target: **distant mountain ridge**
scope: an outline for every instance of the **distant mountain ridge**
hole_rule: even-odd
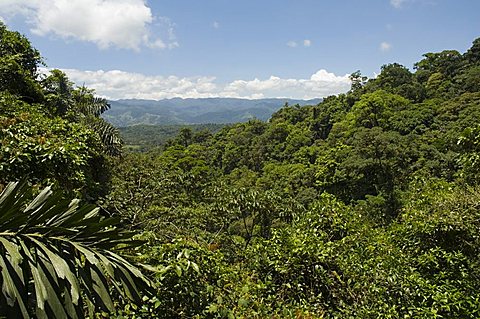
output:
[[[111,109],[102,116],[116,127],[123,127],[141,124],[155,125],[178,124],[234,123],[239,122],[244,122],[250,119],[255,118],[266,121],[271,117],[271,115],[287,103],[290,105],[315,105],[321,102],[322,99],[303,100],[274,98],[266,99],[255,99],[255,100],[232,98],[207,98],[193,99],[171,98],[173,99],[155,100],[128,99],[109,101],[111,105]]]

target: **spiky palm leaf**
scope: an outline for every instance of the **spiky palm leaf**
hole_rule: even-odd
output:
[[[59,70],[52,70],[51,75],[42,81],[45,90],[48,94],[46,96],[47,101],[56,108],[57,113],[75,122],[79,122],[88,127],[99,136],[106,154],[112,156],[117,156],[121,155],[122,141],[118,130],[99,116],[110,109],[110,105],[106,99],[95,96],[93,90],[83,86],[74,89],[73,82],[69,81],[65,73]]]
[[[100,138],[106,154],[113,156],[120,156],[123,142],[120,137],[119,130],[99,116],[110,108],[110,105],[106,99],[94,96],[92,91],[85,87],[79,87],[75,92],[74,96],[76,116],[78,116],[78,120],[98,134]]]
[[[110,249],[119,245],[130,247],[139,244],[131,239],[132,234],[115,228],[118,218],[103,218],[99,213],[99,208],[92,205],[80,205],[79,200],[67,200],[62,198],[62,194],[46,188],[37,197],[30,201],[31,189],[24,183],[10,183],[0,195],[0,283],[2,290],[0,294],[0,316],[20,318],[29,318],[33,316],[40,318],[83,318],[87,309],[91,316],[97,310],[114,311],[114,303],[110,293],[113,291],[124,298],[136,301],[140,300],[139,289],[149,287],[149,282],[140,271]]]
[[[107,155],[114,156],[120,156],[121,154],[123,142],[120,136],[118,129],[111,124],[106,121],[102,118],[90,116],[84,119],[85,125],[98,134],[101,140],[104,151]]]
[[[74,97],[75,101],[75,106],[77,109],[77,111],[85,115],[90,115],[98,117],[106,111],[110,109],[110,105],[106,99],[94,96],[93,91],[83,86],[84,87],[79,87],[75,93]]]

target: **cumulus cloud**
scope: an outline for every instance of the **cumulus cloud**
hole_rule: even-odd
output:
[[[2,15],[2,21],[8,20],[7,19],[7,18],[16,14],[18,14],[27,15],[30,11],[30,9],[28,5],[30,1],[24,0],[4,0],[0,1],[0,12]],[[34,1],[38,1],[36,0],[32,0],[32,2]]]
[[[379,47],[382,52],[387,52],[391,50],[392,49],[392,45],[390,43],[386,42],[382,42]]]
[[[62,69],[74,83],[85,83],[85,85],[96,90],[97,94],[112,99],[130,98],[147,99],[160,99],[176,97],[212,97],[211,93],[216,91],[215,77],[200,77],[182,78],[174,76],[149,76],[138,73],[125,72],[117,70],[105,71],[101,70],[93,71],[84,71],[73,69]]]
[[[31,32],[41,36],[51,35],[66,39],[73,39],[95,43],[99,48],[104,49],[111,47],[139,50],[142,46],[152,48],[173,48],[178,46],[173,30],[174,25],[167,18],[154,17],[151,10],[143,0],[1,0],[0,5],[0,15],[4,16],[23,15],[31,26]],[[153,36],[154,26],[156,33],[163,32],[162,36]]]
[[[307,39],[306,38],[303,42],[303,45],[306,47],[310,47],[311,45],[311,40]]]
[[[287,46],[292,47],[290,48],[294,48],[298,46],[297,42],[293,41],[289,41],[288,43],[287,41]]]
[[[283,79],[272,75],[269,79],[263,80],[255,79],[250,81],[238,80],[232,82],[227,85],[224,90],[226,94],[242,96],[250,96],[254,94],[265,97],[283,97],[309,99],[319,97],[323,97],[348,91],[351,83],[349,79],[349,75],[339,76],[322,69],[315,73],[308,79]]]
[[[322,69],[315,73],[309,79],[287,79],[274,76],[264,80],[257,79],[249,80],[236,80],[229,83],[218,83],[215,77],[208,77],[204,76],[183,78],[175,76],[149,76],[138,73],[133,73],[116,70],[108,71],[84,71],[72,69],[63,69],[69,78],[76,83],[85,85],[96,90],[97,94],[110,99],[136,98],[141,99],[161,99],[177,97],[186,98],[230,97],[254,99],[271,97],[308,99],[328,96],[348,91],[350,87],[349,75],[339,76]]]
[[[216,21],[213,22],[213,27],[216,29],[220,28],[220,23]]]

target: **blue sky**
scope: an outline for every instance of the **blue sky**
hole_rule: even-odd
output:
[[[419,61],[423,53],[452,49],[464,52],[475,38],[480,37],[480,0],[270,0],[171,0],[167,1],[119,0],[0,0],[0,17],[10,28],[26,35],[41,52],[49,68],[61,68],[78,84],[84,84],[96,89],[98,94],[114,99],[123,98],[138,98],[205,97],[223,96],[252,98],[273,97],[313,98],[343,92],[349,89],[348,74],[357,70],[370,77],[379,72],[382,64],[398,62],[412,69],[414,62]]]

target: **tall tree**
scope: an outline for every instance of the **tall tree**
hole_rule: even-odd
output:
[[[103,146],[104,152],[109,155],[116,156],[121,154],[122,141],[117,129],[100,117],[100,115],[109,109],[110,105],[106,99],[94,96],[94,90],[83,87],[74,88],[74,84],[68,78],[65,73],[56,69],[51,71],[50,75],[42,81],[43,86],[46,93],[46,99],[49,106],[57,114],[72,121],[80,123],[93,130],[99,136]]]
[[[29,102],[38,102],[42,100],[42,92],[39,84],[37,80],[38,76],[38,67],[42,62],[40,54],[36,49],[32,47],[28,39],[23,36],[19,33],[8,30],[4,24],[0,21],[0,91],[7,91],[17,96],[23,100]]]

